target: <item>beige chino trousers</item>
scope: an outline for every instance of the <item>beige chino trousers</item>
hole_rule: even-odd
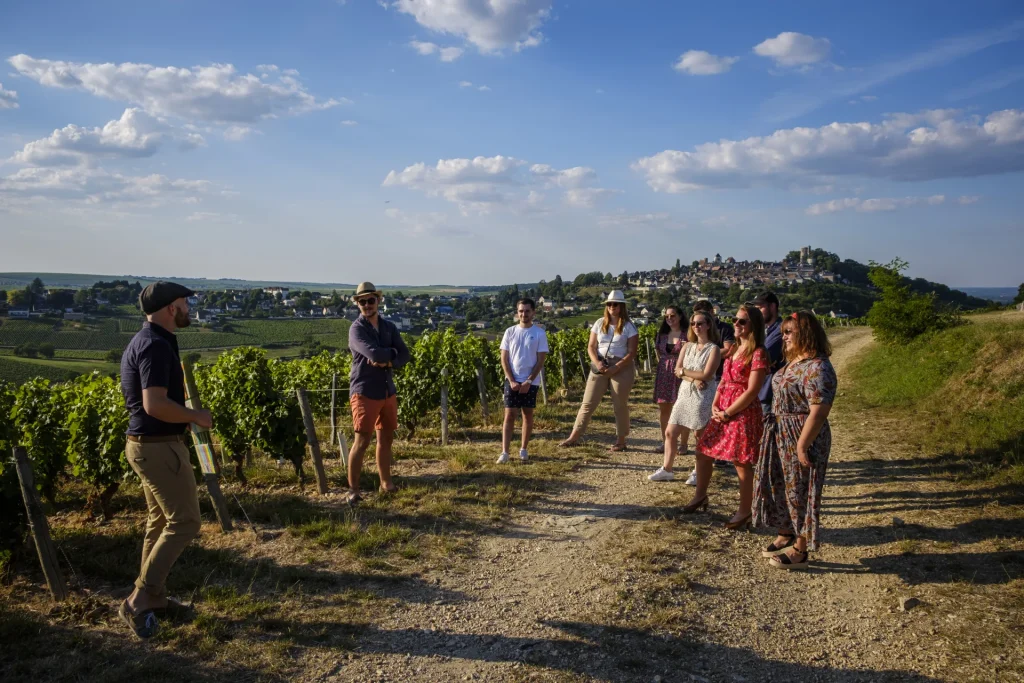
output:
[[[136,587],[154,597],[163,597],[166,593],[166,581],[172,566],[186,547],[199,534],[201,523],[200,511],[195,480],[187,447],[180,441],[145,443],[127,441],[126,456],[130,466],[140,477],[148,511],[140,574],[135,583]]]
[[[631,362],[622,370],[611,377],[591,372],[588,377],[582,402],[573,429],[581,436],[586,432],[593,414],[606,393],[610,388],[616,427],[616,435],[619,442],[624,441],[630,430],[628,401],[631,390],[635,381],[635,364]]]

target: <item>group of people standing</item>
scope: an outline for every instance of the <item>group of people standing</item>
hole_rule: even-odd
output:
[[[717,319],[709,302],[697,302],[688,322],[679,307],[668,307],[656,340],[658,358],[654,399],[660,408],[664,440],[664,464],[648,478],[655,482],[673,481],[679,441],[687,445],[690,432],[696,434],[695,468],[686,483],[696,486],[691,500],[680,511],[690,515],[709,508],[708,489],[716,462],[733,466],[739,482],[739,506],[725,527],[736,530],[754,525],[776,528],[779,535],[761,552],[775,568],[800,569],[808,567],[808,551],[818,548],[820,501],[831,444],[831,434],[827,418],[836,394],[837,378],[829,359],[832,350],[824,329],[813,313],[802,310],[780,319],[778,297],[769,291],[738,308],[731,326]]]
[[[828,359],[832,349],[823,328],[811,312],[802,311],[780,320],[777,297],[769,292],[738,308],[732,326],[717,319],[709,301],[697,301],[689,321],[679,306],[667,307],[656,342],[659,361],[654,385],[664,439],[662,467],[649,477],[653,481],[672,481],[679,443],[687,444],[690,431],[696,435],[696,466],[691,478],[695,494],[681,512],[691,514],[709,508],[708,488],[716,461],[733,464],[740,483],[740,507],[726,525],[731,530],[753,525],[776,527],[778,535],[762,553],[775,566],[788,569],[807,567],[808,551],[817,549],[820,502],[831,442],[827,417],[836,393],[836,375]],[[148,319],[122,356],[121,385],[130,417],[126,458],[141,481],[148,511],[140,572],[130,596],[119,607],[119,615],[137,636],[148,639],[157,633],[160,616],[184,607],[166,595],[166,578],[184,547],[200,532],[199,500],[184,436],[189,423],[205,429],[213,427],[210,411],[187,408],[176,331],[189,325],[188,289],[173,282],[155,282],[140,293],[140,305]],[[350,400],[355,436],[348,463],[348,504],[357,505],[362,499],[360,477],[364,455],[374,437],[381,493],[395,491],[391,476],[392,444],[398,425],[398,400],[392,372],[410,360],[410,352],[396,326],[379,315],[380,291],[366,281],[354,293],[361,314],[348,331],[351,352]],[[626,451],[630,425],[629,396],[635,381],[639,331],[629,319],[624,293],[613,290],[605,302],[603,317],[592,326],[588,346],[591,368],[572,432],[559,446],[578,445],[605,393],[611,392],[617,437],[609,450]],[[507,329],[500,344],[505,412],[499,463],[508,463],[516,416],[522,414],[523,427],[518,458],[527,461],[540,375],[549,348],[544,330],[534,324],[535,303],[526,298],[517,301],[518,324]]]

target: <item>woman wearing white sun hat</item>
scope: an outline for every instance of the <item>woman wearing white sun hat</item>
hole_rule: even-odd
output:
[[[616,451],[626,451],[626,438],[629,432],[629,413],[628,400],[635,378],[635,359],[639,340],[638,331],[634,324],[629,320],[625,296],[621,290],[613,290],[606,299],[603,318],[595,322],[590,334],[588,352],[591,362],[591,371],[587,381],[584,395],[572,433],[560,446],[575,446],[586,431],[592,416],[607,391],[611,391],[616,427],[616,442],[609,450]]]

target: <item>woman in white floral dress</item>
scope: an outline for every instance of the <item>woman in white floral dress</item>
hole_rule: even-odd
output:
[[[668,421],[664,444],[664,465],[648,477],[651,481],[670,481],[674,479],[673,465],[679,442],[686,443],[691,430],[695,432],[698,439],[712,416],[712,406],[717,387],[716,373],[721,358],[717,343],[717,329],[712,319],[705,313],[695,313],[691,318],[686,343],[681,350],[675,368],[676,375],[682,380],[675,403]]]

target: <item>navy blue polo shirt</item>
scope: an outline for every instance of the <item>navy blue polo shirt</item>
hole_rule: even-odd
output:
[[[187,427],[186,423],[167,423],[148,415],[143,408],[143,389],[155,387],[166,388],[168,398],[185,407],[184,375],[181,364],[176,336],[155,323],[145,322],[143,327],[132,339],[122,355],[121,368],[121,386],[130,418],[127,434],[138,436],[162,436],[183,434]]]

